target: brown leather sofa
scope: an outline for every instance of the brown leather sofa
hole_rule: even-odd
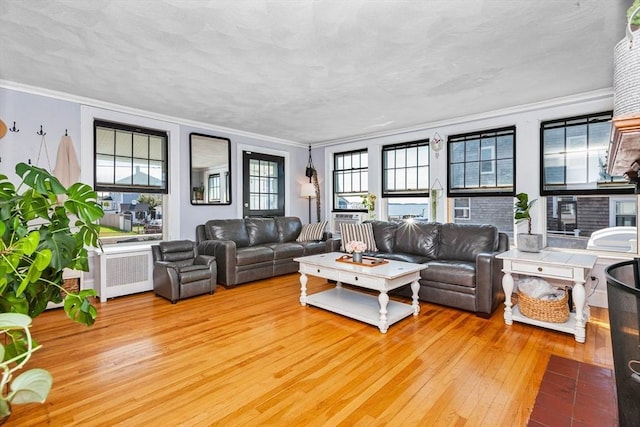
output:
[[[491,225],[472,225],[448,223],[367,221],[371,223],[378,252],[368,252],[364,255],[409,262],[427,264],[428,268],[421,271],[419,299],[424,301],[453,307],[473,312],[482,317],[489,317],[504,299],[504,293],[502,287],[502,262],[494,256],[509,249],[509,240],[506,234],[498,232],[497,228]],[[398,292],[407,296],[412,295],[409,286],[401,288]]]
[[[196,238],[199,253],[215,256],[217,264],[218,282],[228,288],[239,284],[299,271],[298,263],[292,260],[297,257],[335,251],[339,250],[339,240],[331,239],[331,234],[325,231],[322,240],[298,242],[296,240],[302,229],[302,223],[298,217],[253,218],[248,217],[243,219],[229,219],[211,220],[204,224],[196,226]]]

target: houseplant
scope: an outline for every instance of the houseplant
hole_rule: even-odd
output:
[[[4,174],[0,176],[0,330],[10,338],[0,347],[1,361],[4,371],[3,386],[12,378],[7,366],[14,361],[19,361],[17,369],[21,368],[35,348],[27,329],[32,319],[44,311],[49,302],[60,303],[64,300],[64,311],[71,320],[88,325],[94,324],[97,312],[89,299],[97,294],[94,289],[80,290],[76,293],[64,291],[62,287],[63,280],[62,273],[65,268],[88,271],[88,247],[99,247],[99,225],[94,223],[104,215],[103,209],[97,201],[97,195],[88,184],[76,183],[66,189],[56,177],[43,169],[20,162],[15,169],[16,173],[22,180],[17,188]],[[0,410],[9,410],[4,393],[0,402]],[[8,318],[4,314],[20,314]],[[45,376],[37,374],[41,380]]]
[[[516,221],[516,224],[526,221],[527,223],[527,233],[517,233],[517,249],[527,252],[539,252],[542,247],[542,235],[532,233],[532,219],[530,213],[532,207],[537,199],[535,199],[530,201],[527,193],[522,192],[515,195],[516,199],[514,207],[514,217]]]

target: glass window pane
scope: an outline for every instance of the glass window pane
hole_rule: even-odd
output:
[[[564,128],[558,128],[554,129],[545,129],[543,132],[543,136],[544,142],[543,147],[543,151],[545,154],[560,153],[565,152],[565,133]]]
[[[394,197],[388,199],[387,208],[387,218],[390,220],[402,220],[412,218],[427,220],[430,213],[429,210],[429,199],[426,197],[404,197],[400,198]]]
[[[150,136],[149,139],[149,158],[156,160],[165,160],[166,156],[164,152],[164,146],[163,141],[161,138]]]
[[[472,163],[465,163],[465,188],[479,187],[479,165],[476,161]]]
[[[496,156],[498,159],[513,158],[513,136],[500,136],[496,138]]]
[[[133,157],[144,158],[149,158],[149,140],[148,136],[144,135],[137,134],[133,134]]]
[[[106,154],[113,155],[115,154],[115,150],[114,146],[115,142],[115,133],[113,129],[109,129],[97,127],[96,130],[96,154]]]
[[[132,135],[130,132],[126,132],[116,131],[116,141],[115,152],[117,156],[121,156],[132,157]]]
[[[132,185],[133,183],[132,163],[130,158],[124,158],[116,157],[115,162],[115,183],[123,185]]]
[[[464,151],[465,147],[464,143],[456,142],[458,143],[455,143],[451,144],[452,153],[451,160],[452,163],[457,163],[464,162],[465,158]]]
[[[467,162],[476,161],[480,160],[480,144],[478,140],[471,140],[466,142],[465,153],[465,159]]]
[[[451,167],[450,180],[450,184],[451,188],[464,188],[464,170],[465,166],[462,162],[462,164],[452,164]]]
[[[114,183],[114,159],[112,156],[100,155],[96,155],[95,167],[96,181],[97,183],[112,184]]]

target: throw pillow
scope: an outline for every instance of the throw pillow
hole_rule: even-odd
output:
[[[341,250],[346,252],[345,244],[351,241],[363,241],[367,246],[367,251],[372,252],[377,252],[378,250],[375,243],[375,239],[373,233],[373,228],[371,223],[364,223],[360,224],[340,224],[341,244]]]
[[[327,224],[327,221],[323,221],[318,223],[312,224],[305,224],[302,228],[300,234],[296,240],[297,242],[314,241],[318,241],[322,240],[323,235],[325,228]]]

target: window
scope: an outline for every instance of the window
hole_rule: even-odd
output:
[[[448,141],[449,158],[448,177],[449,186],[448,191],[449,197],[466,196],[483,196],[514,195],[515,157],[515,127],[504,128],[449,136]]]
[[[334,153],[334,169],[333,174],[334,196],[334,210],[354,210],[365,211],[362,201],[362,196],[366,195],[368,191],[368,153],[366,149],[357,151],[338,153]]]
[[[145,192],[168,194],[167,175],[167,133],[157,130],[137,128],[115,123],[100,121],[95,120],[94,124],[95,172],[95,191]]]
[[[542,195],[607,194],[632,194],[634,185],[629,185],[623,177],[612,177],[606,173],[606,157],[610,139],[611,123],[612,112],[606,112],[576,117],[542,122],[540,127],[541,149],[542,155],[541,159]]]
[[[100,221],[100,238],[104,244],[149,240],[160,240],[163,236],[163,203],[168,191],[167,174],[167,158],[168,140],[166,132],[129,126],[121,124],[95,120],[94,125],[94,141],[95,157],[94,161],[95,189],[98,194],[98,200],[102,204],[105,214]]]
[[[470,198],[453,198],[453,206],[454,220],[466,220],[470,219]]]
[[[387,219],[391,221],[415,218],[427,220],[430,214],[429,207],[429,198],[425,197],[403,197],[397,198],[388,198],[387,209]]]
[[[606,155],[609,144],[612,112],[605,112],[576,117],[566,118],[542,122],[540,127],[541,149],[541,194],[546,196],[547,222],[547,245],[553,247],[628,252],[635,252],[637,207],[632,185],[620,177],[612,177],[606,173]]]
[[[382,181],[383,197],[406,196],[424,196],[429,190],[429,147],[428,140],[424,140],[414,142],[383,146],[382,151]]]
[[[208,180],[208,202],[220,202],[220,193],[221,187],[220,174],[217,173],[209,175]]]

